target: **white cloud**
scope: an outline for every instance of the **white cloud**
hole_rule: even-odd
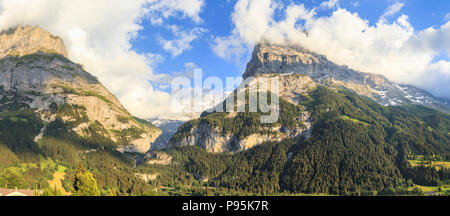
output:
[[[390,16],[392,16],[396,14],[404,7],[404,3],[396,2],[390,6],[385,10],[384,14],[380,17],[380,21],[382,22],[386,22],[386,18]]]
[[[175,17],[184,18],[188,17],[194,21],[194,22],[198,23],[203,22],[199,15],[202,9],[205,4],[204,0],[149,0],[150,2],[148,5],[148,11],[149,11],[148,15],[152,24],[162,25],[164,19],[171,17]]]
[[[163,62],[164,62],[164,58],[163,56],[159,54],[147,53],[146,55],[145,53],[147,60],[151,66],[155,66]]]
[[[415,30],[408,21],[408,16],[402,15],[391,23],[379,22],[375,25],[370,25],[368,21],[363,19],[356,13],[352,13],[344,9],[338,8],[330,16],[316,17],[315,8],[308,10],[301,4],[297,5],[292,4],[280,10],[285,13],[285,19],[278,21],[274,20],[275,8],[270,0],[241,0],[236,4],[233,16],[234,30],[230,36],[216,39],[213,49],[219,57],[227,57],[234,52],[233,47],[246,47],[250,49],[263,38],[278,43],[289,42],[300,45],[315,52],[326,55],[329,59],[339,64],[346,65],[356,70],[384,75],[395,82],[415,85],[425,89],[436,95],[450,99],[450,90],[448,85],[450,78],[449,62],[445,61],[433,63],[434,57],[444,52],[450,55],[450,22],[437,28],[431,28],[421,31]],[[393,15],[403,7],[398,5],[386,11],[385,16]],[[230,44],[235,44],[229,49],[224,48]],[[233,38],[233,43],[229,43],[229,38]],[[308,35],[303,32],[307,31]]]
[[[165,51],[167,51],[171,53],[173,57],[180,55],[183,51],[188,50],[192,48],[191,43],[193,41],[197,39],[203,34],[206,30],[202,28],[195,28],[191,30],[188,32],[182,30],[177,26],[173,25],[169,26],[169,27],[175,37],[175,39],[171,40],[167,40],[163,38],[160,36],[158,38],[160,43]]]
[[[269,30],[272,17],[277,6],[275,3],[269,0],[260,0],[256,1],[250,0],[239,0],[236,4],[232,15],[232,19],[233,23],[236,27],[235,33],[247,43],[258,41],[263,34]]]
[[[450,12],[446,14],[444,18],[445,21],[450,21]]]
[[[215,45],[212,47],[214,52],[220,57],[224,59],[234,59],[237,63],[240,59],[239,58],[246,52],[248,51],[248,48],[246,48],[240,39],[236,37],[232,36],[228,37],[219,37],[214,40]]]
[[[130,112],[140,117],[154,117],[168,114],[171,94],[155,90],[150,83],[163,79],[164,75],[153,74],[152,65],[162,61],[161,56],[153,54],[139,54],[131,50],[130,40],[137,36],[137,32],[142,28],[140,21],[157,9],[163,19],[172,16],[187,17],[200,22],[198,4],[204,1],[188,1],[122,0],[28,0],[0,0],[0,30],[20,25],[38,25],[63,38],[68,49],[71,59],[84,65],[88,71],[97,76],[100,80],[112,93],[116,95]],[[188,7],[188,3],[197,3],[197,6]]]
[[[331,9],[339,6],[339,0],[327,0],[329,1],[325,1],[320,4],[320,7],[326,9]]]

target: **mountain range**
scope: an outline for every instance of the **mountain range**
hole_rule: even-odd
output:
[[[387,78],[381,75],[359,72],[351,69],[346,66],[338,65],[328,60],[326,56],[317,54],[295,45],[283,45],[271,44],[267,41],[263,41],[256,46],[254,50],[252,60],[248,63],[247,68],[243,76],[245,78],[261,74],[280,74],[284,75],[291,74],[301,74],[306,75],[318,84],[333,88],[339,87],[348,89],[354,91],[360,95],[368,97],[385,106],[393,106],[405,104],[413,104],[422,105],[440,110],[447,113],[450,113],[450,101],[441,98],[435,97],[425,91],[411,85],[397,84],[388,80]]]
[[[450,159],[450,101],[432,95],[413,86],[397,84],[379,75],[359,72],[333,63],[324,56],[309,51],[297,45],[275,44],[263,41],[256,46],[242,78],[255,77],[254,81],[237,88],[220,106],[240,92],[249,92],[258,82],[270,77],[278,77],[280,82],[280,106],[278,122],[261,124],[260,118],[265,112],[204,112],[201,117],[184,123],[179,121],[155,119],[150,122],[133,116],[125,109],[117,98],[79,64],[72,62],[62,39],[38,27],[24,26],[0,32],[0,168],[23,178],[21,187],[46,189],[57,186],[69,194],[75,192],[73,184],[77,171],[82,167],[92,172],[102,195],[254,195],[289,194],[388,195],[420,193],[409,189],[415,185],[428,186],[447,185],[449,176],[447,163]],[[429,163],[423,166],[413,164],[420,159]],[[61,178],[54,185],[50,184],[55,177]]]
[[[415,185],[429,186],[448,185],[450,151],[450,121],[448,100],[435,97],[413,86],[397,84],[379,75],[359,72],[333,63],[324,56],[309,51],[298,46],[273,44],[264,41],[256,46],[243,78],[254,77],[252,81],[241,84],[220,106],[226,106],[228,99],[236,99],[237,95],[244,92],[248,96],[260,84],[271,78],[278,77],[280,85],[278,95],[280,97],[279,118],[277,122],[269,124],[260,123],[261,116],[268,114],[259,110],[255,114],[246,108],[246,112],[229,111],[225,112],[205,111],[201,117],[183,124],[169,142],[167,152],[178,157],[176,161],[184,161],[185,169],[195,174],[199,180],[207,179],[209,185],[257,194],[293,194],[388,195],[421,195],[421,189],[410,189]],[[182,157],[173,151],[182,152]]]
[[[324,87],[336,91],[348,91],[356,94],[361,97],[369,99],[385,107],[399,107],[419,105],[449,113],[450,109],[450,102],[445,99],[435,97],[424,91],[413,86],[397,84],[388,80],[384,76],[360,72],[333,63],[324,56],[308,51],[301,47],[293,45],[278,45],[263,41],[255,47],[252,59],[248,64],[243,78],[255,77],[255,80],[246,85],[241,85],[235,92],[246,91],[264,80],[276,76],[280,79],[279,95],[284,102],[290,106],[298,106],[301,111],[296,112],[292,120],[301,122],[301,127],[288,128],[281,121],[270,128],[264,128],[277,134],[269,134],[259,131],[252,132],[244,137],[225,132],[220,128],[214,128],[214,124],[209,121],[212,117],[204,114],[202,119],[191,121],[181,128],[180,132],[170,141],[169,146],[180,146],[199,145],[212,152],[235,151],[244,150],[267,141],[280,141],[286,138],[298,137],[312,130],[311,112],[302,104],[311,99],[311,95],[317,87]],[[216,115],[223,115],[219,121],[232,121],[240,123],[241,114],[228,112],[228,116],[222,114],[212,113]],[[242,129],[248,130],[248,126],[243,125]],[[239,130],[232,133],[240,133]]]

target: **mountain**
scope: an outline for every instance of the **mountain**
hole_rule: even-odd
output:
[[[379,75],[358,72],[347,67],[334,64],[322,55],[316,54],[298,46],[286,45],[275,45],[264,41],[256,46],[243,78],[252,77],[256,78],[247,85],[241,85],[234,93],[245,91],[270,77],[277,76],[280,81],[280,88],[279,95],[281,99],[280,118],[277,123],[269,125],[262,125],[257,123],[261,113],[204,113],[200,119],[191,121],[182,126],[169,142],[169,146],[200,146],[211,152],[234,152],[248,149],[267,141],[280,141],[287,138],[293,138],[303,135],[309,136],[312,126],[311,112],[303,103],[311,99],[310,94],[316,89],[321,86],[340,91],[345,90],[353,92],[362,97],[366,97],[384,106],[400,106],[421,105],[447,112],[450,110],[449,101],[435,97],[415,87],[396,84]],[[297,127],[291,127],[291,121],[298,122]],[[252,124],[247,124],[250,118]]]
[[[261,124],[261,118],[266,112],[204,112],[200,118],[183,123],[173,119],[155,119],[150,122],[132,116],[110,92],[93,76],[84,70],[82,66],[71,61],[61,39],[38,27],[25,26],[1,32],[0,85],[0,187],[12,182],[19,188],[35,188],[48,191],[58,188],[66,194],[76,193],[74,186],[77,174],[85,170],[92,173],[101,195],[280,195],[307,194],[370,195],[423,195],[416,185],[445,189],[439,193],[444,194],[449,184],[450,136],[450,115],[430,107],[445,111],[448,103],[416,88],[398,85],[380,76],[362,73],[332,63],[324,57],[299,47],[264,43],[257,46],[244,77],[255,75],[255,79],[247,85],[241,84],[220,106],[239,93],[250,94],[254,86],[270,77],[278,77],[280,81],[280,106],[278,122]]]
[[[150,150],[152,143],[161,135],[161,130],[145,120],[132,116],[122,105],[117,98],[102,85],[97,78],[84,70],[82,66],[71,61],[61,38],[52,35],[42,28],[26,26],[3,31],[0,35],[0,175],[13,173],[21,179],[19,187],[44,189],[57,187],[67,194],[74,193],[73,183],[77,170],[84,169],[92,172],[103,195],[120,195],[141,194],[152,189],[140,175],[142,171],[136,170],[136,160]]]
[[[420,89],[410,85],[397,84],[388,80],[384,76],[368,73],[359,72],[351,69],[346,66],[342,66],[335,64],[327,59],[326,56],[317,54],[298,46],[290,45],[278,45],[263,41],[255,47],[252,57],[243,76],[245,78],[261,74],[301,74],[306,75],[319,84],[329,87],[342,87],[354,91],[359,94],[370,98],[385,106],[393,106],[412,103],[413,104],[422,105],[450,113],[450,101],[440,98],[435,97]]]
[[[4,31],[0,38],[0,52],[3,57],[0,61],[0,91],[1,95],[0,108],[2,113],[30,109],[34,110],[44,122],[51,123],[58,117],[70,125],[71,129],[81,136],[88,137],[92,135],[90,129],[97,127],[104,136],[109,137],[116,143],[119,150],[124,151],[145,153],[150,148],[150,144],[159,136],[160,130],[149,124],[144,124],[132,116],[121,104],[94,76],[83,70],[82,66],[74,63],[68,59],[68,55],[61,38],[53,36],[42,28],[26,26]],[[42,127],[40,134],[36,138],[37,142],[47,128]]]
[[[437,163],[448,164],[450,157],[450,116],[432,109],[414,105],[406,106],[386,107],[348,90],[335,90],[322,86],[319,86],[308,92],[308,100],[301,101],[299,105],[281,102],[281,120],[275,124],[265,125],[260,124],[258,115],[252,116],[247,113],[231,118],[219,113],[206,114],[200,119],[183,125],[173,139],[179,136],[189,136],[190,131],[184,128],[192,128],[200,134],[207,124],[209,132],[212,128],[220,136],[221,132],[242,138],[254,134],[263,134],[269,128],[287,127],[282,131],[270,133],[282,140],[268,140],[244,151],[218,154],[211,153],[213,148],[204,147],[200,136],[194,146],[177,147],[166,152],[174,157],[173,161],[180,161],[187,172],[192,173],[200,179],[207,179],[209,186],[247,192],[254,194],[327,194],[350,195],[388,195],[415,194],[410,189],[414,184],[428,186],[448,185],[450,170],[444,166],[437,168],[431,165]],[[287,131],[304,130],[303,120],[297,117],[302,115],[302,108],[308,112],[311,126],[310,132],[286,138]],[[414,161],[422,158],[429,162],[430,166],[418,166]],[[297,106],[298,113],[292,109]]]
[[[302,48],[288,45],[276,45],[263,42],[256,47],[243,78],[256,77],[247,85],[240,85],[220,106],[225,106],[226,101],[244,91],[247,96],[253,91],[253,86],[272,77],[278,77],[280,82],[280,108],[278,122],[261,124],[261,116],[267,114],[260,110],[253,112],[204,112],[201,117],[183,124],[169,142],[172,149],[164,150],[188,172],[193,174],[199,180],[206,180],[210,186],[255,194],[300,194],[380,195],[421,194],[420,190],[410,191],[413,185],[435,186],[448,184],[450,173],[447,165],[435,167],[435,163],[447,164],[450,159],[450,115],[435,108],[448,112],[448,101],[434,97],[418,88],[396,84],[381,76],[359,72],[332,63],[323,56],[313,53]],[[428,161],[429,166],[417,165],[415,159]]]
[[[162,149],[167,148],[167,145],[172,136],[176,133],[179,127],[185,122],[187,121],[183,120],[179,120],[179,118],[174,118],[167,117],[163,118],[158,118],[149,120],[152,124],[159,128],[162,132],[160,136],[152,143],[151,150],[158,150]]]
[[[179,128],[178,132],[173,136],[168,145],[173,147],[186,146],[200,146],[211,152],[219,153],[228,152],[236,152],[249,149],[267,141],[282,141],[283,139],[296,137],[302,135],[309,137],[311,130],[311,123],[310,112],[303,107],[299,105],[299,96],[306,95],[307,92],[319,86],[307,76],[299,75],[280,75],[280,108],[278,121],[272,124],[260,124],[261,116],[265,113],[259,112],[254,113],[246,112],[226,112],[212,113],[204,112],[201,118],[187,122]],[[227,100],[234,96],[239,92],[248,92],[249,87],[257,85],[259,81],[263,82],[264,78],[267,78],[273,75],[263,75],[257,77],[247,85],[242,85],[221,104],[219,106],[225,106]]]

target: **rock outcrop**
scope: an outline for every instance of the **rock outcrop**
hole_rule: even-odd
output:
[[[138,173],[134,175],[137,177],[138,177],[148,183],[152,181],[157,179],[159,175],[160,174],[142,174]]]
[[[39,27],[24,26],[26,27],[19,26],[19,27],[14,28],[4,31],[0,33],[0,58],[7,56],[23,56],[39,52],[53,54],[58,54],[63,56],[69,58],[67,50],[62,39],[49,33],[49,32]]]
[[[69,60],[63,41],[58,37],[53,36],[48,32],[38,27],[19,27],[2,33],[0,38],[0,112],[14,111],[20,109],[35,109],[45,122],[52,122],[58,117],[73,126],[72,130],[84,137],[91,136],[90,128],[95,128],[118,145],[118,150],[125,152],[136,152],[145,153],[150,149],[151,145],[161,133],[159,129],[149,124],[144,124],[132,116],[121,104],[117,98],[113,95],[93,76],[84,70],[81,65],[76,64]]]
[[[154,165],[152,164],[165,165],[172,165],[176,162],[172,159],[174,158],[166,153],[159,151],[149,151],[143,158],[143,162],[147,164]]]
[[[215,128],[206,123],[201,123],[189,131],[189,134],[179,140],[172,140],[168,143],[170,147],[197,146],[204,148],[208,152],[217,153],[245,151],[265,142],[274,142],[281,141],[288,138],[294,138],[303,135],[308,138],[311,129],[309,121],[309,113],[306,112],[298,118],[305,122],[306,128],[295,128],[293,131],[283,127],[275,127],[268,129],[275,133],[269,134],[264,134],[257,132],[245,137],[241,138],[233,134],[222,134],[220,128]]]

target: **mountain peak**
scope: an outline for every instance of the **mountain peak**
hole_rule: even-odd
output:
[[[254,51],[252,55],[252,59],[247,66],[246,72],[244,74],[244,78],[245,78],[259,74],[276,73],[292,73],[292,66],[296,67],[300,64],[301,65],[305,65],[318,64],[323,60],[327,60],[325,56],[316,54],[307,50],[300,46],[292,44],[279,44],[268,42],[267,40],[263,40],[256,45]]]
[[[410,103],[423,105],[438,109],[445,112],[449,112],[450,108],[450,102],[444,99],[435,97],[413,86],[399,84],[389,81],[385,76],[374,74],[361,72],[351,69],[346,66],[336,64],[329,60],[323,55],[312,52],[298,45],[289,43],[281,44],[273,43],[266,40],[263,40],[255,46],[251,59],[243,76],[244,79],[249,77],[268,74],[276,74],[280,75],[299,74],[306,75],[319,84],[331,87],[335,87],[349,89],[354,91],[361,95],[367,96],[384,105],[397,105],[405,103]]]
[[[98,139],[93,137],[102,137],[98,147],[107,148],[113,148],[118,151],[125,152],[135,152],[144,153],[148,151],[155,140],[161,134],[160,130],[146,121],[133,117],[122,105],[118,99],[111,93],[92,75],[84,70],[82,66],[69,60],[67,52],[62,39],[51,34],[47,31],[39,27],[24,26],[10,29],[0,33],[0,113],[11,113],[32,110],[38,120],[49,125],[56,122],[63,123],[65,129],[70,129],[70,133],[77,136],[81,139]],[[44,139],[49,128],[44,124],[39,133],[34,139],[34,143]]]
[[[63,41],[60,37],[55,36],[40,27],[36,26],[20,26],[3,31],[0,34],[0,58],[7,56],[22,56],[32,54],[39,52],[48,53],[58,54],[68,58],[68,53]]]

